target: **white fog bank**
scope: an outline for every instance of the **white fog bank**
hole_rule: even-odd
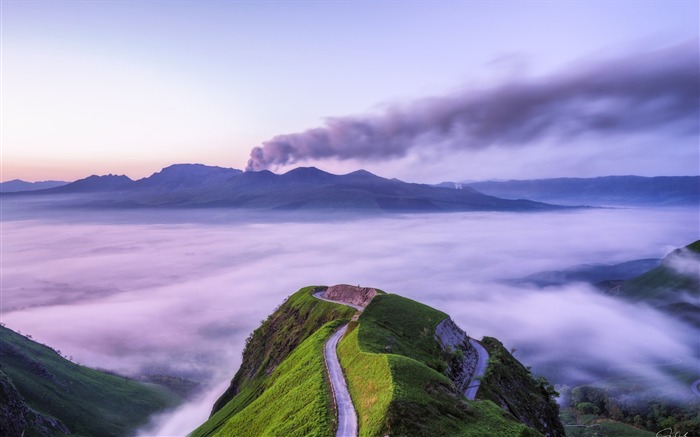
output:
[[[261,222],[237,221],[234,215],[211,212],[200,221],[195,214],[184,220],[145,216],[140,221],[101,214],[92,220],[55,219],[2,221],[2,322],[74,357],[79,363],[129,373],[168,373],[205,381],[216,388],[205,399],[186,406],[151,427],[159,435],[184,435],[207,418],[213,400],[237,370],[245,338],[287,296],[305,285],[347,283],[371,286],[410,297],[447,312],[473,337],[496,336],[509,348],[517,348],[516,357],[551,377],[554,383],[598,378],[606,369],[637,364],[650,365],[629,370],[648,378],[664,378],[657,365],[680,359],[687,363],[698,362],[697,331],[658,311],[605,296],[583,283],[540,290],[509,285],[505,280],[586,263],[617,263],[640,258],[659,258],[700,238],[697,209],[629,210],[600,210],[536,213],[466,213],[411,215],[330,221]],[[151,214],[179,214],[165,211]]]

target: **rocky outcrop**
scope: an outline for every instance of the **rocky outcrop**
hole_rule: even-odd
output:
[[[343,284],[328,287],[322,296],[327,299],[344,302],[365,308],[369,303],[378,293],[374,288],[368,288]]]
[[[30,435],[42,437],[47,437],[71,434],[70,430],[59,420],[39,414],[28,406],[24,399],[14,386],[8,376],[0,370],[0,435],[5,436],[13,436]]]
[[[559,407],[555,400],[557,393],[545,378],[535,378],[496,338],[484,337],[480,343],[487,349],[490,357],[488,368],[482,381],[479,394],[480,398],[492,401],[511,414],[524,424],[538,431],[546,437],[565,437],[566,433],[559,419]]]
[[[478,360],[477,352],[474,347],[470,344],[468,335],[460,328],[456,325],[452,319],[448,317],[438,324],[435,331],[435,337],[442,349],[451,355],[447,372],[450,378],[461,393],[465,393],[473,377]]]

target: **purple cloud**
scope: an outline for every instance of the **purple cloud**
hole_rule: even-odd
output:
[[[511,81],[491,87],[471,89],[453,95],[430,98],[404,105],[396,105],[377,115],[327,118],[323,126],[298,133],[279,135],[252,149],[246,170],[255,171],[302,161],[333,158],[339,160],[357,159],[379,161],[400,158],[407,155],[411,150],[428,147],[444,151],[485,148],[494,145],[521,146],[552,138],[563,142],[588,134],[600,136],[649,132],[664,129],[675,135],[697,135],[699,129],[700,59],[695,40],[663,49],[579,65],[544,77]]]

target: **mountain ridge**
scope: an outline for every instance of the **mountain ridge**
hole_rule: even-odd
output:
[[[364,170],[355,171],[344,175],[336,175],[311,167],[300,167],[283,174],[275,174],[269,171],[251,172],[192,164],[182,164],[168,167],[136,182],[123,175],[91,176],[57,188],[25,193],[14,193],[15,197],[60,194],[76,195],[63,206],[122,208],[211,208],[260,209],[294,211],[298,210],[412,212],[468,211],[531,211],[556,209],[561,207],[523,200],[506,200],[482,194],[475,190],[453,190],[383,178]]]
[[[661,206],[694,205],[700,203],[700,176],[662,176],[648,177],[629,175],[625,176],[605,176],[590,178],[562,178],[494,181],[473,181],[458,183],[457,186],[470,187],[486,194],[509,199],[524,199],[568,205],[587,205],[602,206],[611,205],[632,206],[657,205]],[[439,185],[454,188],[456,183],[447,182]]]
[[[319,286],[306,287],[291,296],[260,325],[246,341],[242,362],[229,388],[216,403],[209,420],[191,433],[191,437],[241,435],[332,436],[336,426],[330,394],[324,376],[323,346],[337,328],[348,323],[348,329],[336,348],[357,414],[360,436],[391,435],[447,435],[480,436],[484,435],[545,436],[565,436],[551,387],[530,375],[497,340],[486,338],[482,341],[493,357],[482,380],[483,392],[476,401],[467,401],[461,391],[465,384],[462,360],[471,353],[465,334],[436,332],[438,324],[448,318],[446,314],[415,301],[378,290],[343,285],[344,291],[354,288],[364,296],[357,301],[369,303],[359,312],[342,304],[316,299],[315,294],[333,287]],[[375,290],[376,294],[367,294],[366,290]]]

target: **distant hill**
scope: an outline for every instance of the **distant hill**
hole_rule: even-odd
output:
[[[168,389],[154,384],[145,384],[119,376],[102,372],[76,364],[64,358],[56,351],[0,325],[0,436],[31,436],[42,437],[70,435],[102,437],[131,435],[137,428],[146,424],[151,414],[176,406],[183,399]]]
[[[598,264],[589,264],[571,267],[564,270],[539,272],[515,281],[519,283],[530,283],[540,287],[552,286],[556,286],[574,282],[586,282],[592,284],[596,284],[608,281],[616,281],[629,280],[645,273],[661,264],[661,259],[640,259],[612,265]]]
[[[488,181],[481,182],[447,183],[439,184],[446,187],[470,187],[486,194],[507,199],[522,199],[567,205],[616,206],[660,206],[697,205],[700,201],[700,176],[656,177],[624,176],[609,176],[593,178],[565,178],[530,180]]]
[[[89,193],[111,191],[129,188],[133,182],[130,178],[124,175],[116,175],[110,174],[102,176],[93,175],[59,187],[32,193],[36,194],[75,193]]]
[[[51,180],[47,181],[29,182],[17,179],[13,180],[0,183],[0,193],[18,192],[27,191],[32,191],[48,189],[57,187],[68,184],[68,182]]]
[[[267,171],[251,172],[192,164],[173,165],[142,180],[134,181],[125,176],[92,176],[58,188],[28,193],[22,195],[85,194],[83,198],[72,199],[71,206],[82,206],[122,208],[157,207],[212,207],[284,210],[317,210],[415,212],[438,211],[525,211],[553,209],[558,207],[525,200],[506,200],[482,194],[473,189],[455,190],[386,179],[362,170],[344,175],[334,175],[312,167],[295,169],[280,175]]]
[[[242,362],[229,388],[216,403],[210,419],[192,432],[191,437],[242,435],[272,435],[335,436],[336,415],[324,364],[324,345],[340,326],[349,322],[348,329],[336,348],[357,416],[360,436],[377,436],[484,436],[489,435],[531,437],[539,436],[564,437],[565,431],[558,418],[558,408],[552,397],[554,393],[547,381],[535,378],[494,338],[484,338],[481,342],[490,356],[475,401],[466,399],[463,392],[472,381],[463,379],[463,375],[474,370],[475,351],[470,339],[446,314],[412,300],[377,290],[342,285],[331,287],[306,287],[291,296],[247,338]],[[362,313],[342,304],[319,300],[313,296],[332,289],[339,291],[347,302],[366,305]],[[355,301],[349,295],[354,288],[360,294]]]
[[[664,258],[661,265],[637,277],[625,282],[620,286],[613,289],[613,293],[622,298],[636,302],[643,302],[653,306],[693,325],[700,328],[700,240],[685,247],[677,249]]]

